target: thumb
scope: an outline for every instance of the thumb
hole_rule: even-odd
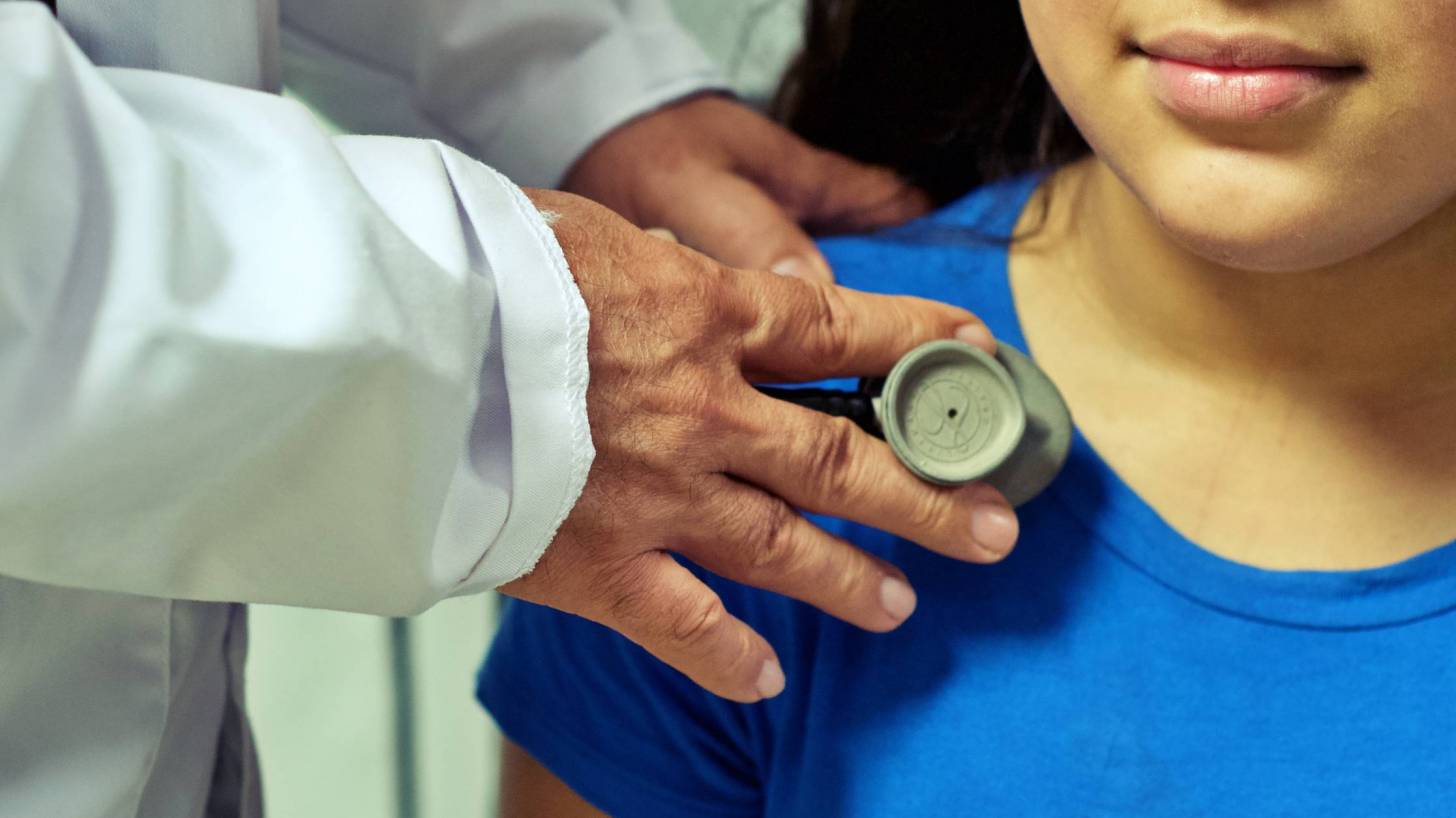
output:
[[[788,212],[755,183],[730,171],[714,169],[698,180],[696,195],[681,198],[660,223],[672,231],[682,243],[732,267],[767,270],[786,275],[831,283],[833,277],[828,265],[811,239]]]

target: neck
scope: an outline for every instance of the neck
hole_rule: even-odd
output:
[[[1088,162],[1061,173],[1053,186],[1053,208],[1078,221],[1073,246],[1083,300],[1115,328],[1123,342],[1167,365],[1196,369],[1206,377],[1277,377],[1294,387],[1373,398],[1396,395],[1409,399],[1412,386],[1449,396],[1456,387],[1456,201],[1450,202],[1420,224],[1375,251],[1334,266],[1302,272],[1251,272],[1223,266],[1190,253],[1167,238],[1146,208],[1102,162]],[[1065,207],[1055,201],[1065,195]]]
[[[1045,224],[1031,232],[1039,207],[1029,208],[1022,227],[1029,237],[1014,247],[1012,278],[1029,341],[1039,360],[1062,389],[1084,434],[1127,482],[1183,534],[1226,558],[1271,568],[1352,569],[1393,563],[1452,538],[1456,512],[1449,500],[1456,485],[1456,337],[1456,205],[1450,205],[1384,248],[1334,267],[1299,273],[1253,273],[1211,263],[1170,242],[1140,202],[1104,167],[1090,161],[1064,170],[1049,181]]]

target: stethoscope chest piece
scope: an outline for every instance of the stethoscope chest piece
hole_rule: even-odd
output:
[[[1055,386],[1025,355],[1003,344],[994,357],[975,347],[956,341],[937,341],[922,345],[903,357],[881,384],[864,385],[880,393],[874,404],[881,431],[897,457],[915,475],[930,482],[949,486],[984,480],[999,489],[1012,505],[1020,505],[1040,493],[1055,477],[1065,462],[1073,433],[1069,411]]]
[[[924,480],[945,485],[961,484],[985,478],[1012,455],[1025,429],[1024,407],[1008,371],[982,350],[952,340],[924,344],[903,357],[886,378],[880,393],[878,416],[884,436],[906,467]]]

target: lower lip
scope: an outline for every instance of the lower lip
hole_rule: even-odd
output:
[[[1340,69],[1298,66],[1278,66],[1254,68],[1232,67],[1213,67],[1150,56],[1154,94],[1167,107],[1180,116],[1217,122],[1244,123],[1261,121],[1298,109],[1334,88],[1349,73]]]

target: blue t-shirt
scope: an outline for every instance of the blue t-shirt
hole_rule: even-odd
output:
[[[521,603],[512,604],[479,678],[478,696],[508,735],[598,808],[621,818],[700,817],[893,818],[897,816],[1456,816],[1456,543],[1392,566],[1353,572],[1271,572],[1221,559],[1180,536],[1116,476],[1079,435],[1065,470],[1046,493],[1021,509],[1020,544],[1003,563],[987,566],[955,562],[876,530],[828,518],[820,524],[902,567],[918,591],[920,607],[908,622],[890,634],[865,633],[800,603],[702,574],[730,608],[778,649],[789,683],[779,698],[750,706],[716,699],[626,640],[586,620]],[[983,318],[1001,341],[1025,349],[1008,285],[1005,246],[956,238],[968,231],[1008,233],[1037,180],[1021,179],[978,191],[912,229],[920,241],[892,234],[828,240],[821,245],[842,283],[859,289],[913,294],[968,307]]]

